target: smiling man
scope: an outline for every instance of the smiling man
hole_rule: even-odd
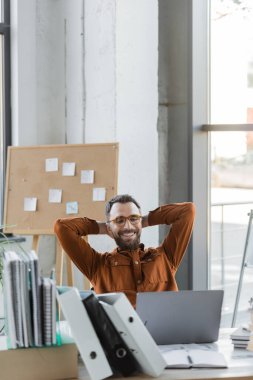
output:
[[[96,293],[117,292],[125,292],[133,306],[135,306],[137,292],[178,290],[175,278],[176,273],[185,252],[191,236],[195,213],[194,204],[189,202],[163,205],[143,216],[139,204],[132,196],[125,194],[115,196],[106,204],[106,222],[100,222],[87,218],[69,218],[57,220],[54,227],[57,236],[64,250],[80,270],[90,281]],[[146,248],[140,241],[142,228],[162,224],[171,225],[169,232],[162,243],[157,248]],[[99,253],[90,246],[82,236],[87,236],[93,234],[106,234],[115,240],[117,247],[113,252]]]

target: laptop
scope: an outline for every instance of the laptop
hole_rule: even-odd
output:
[[[136,311],[153,338],[158,345],[197,343],[208,343],[216,341],[218,339],[221,316],[221,310],[224,290],[210,290],[198,291],[184,290],[180,291],[148,292],[137,293],[137,298]]]

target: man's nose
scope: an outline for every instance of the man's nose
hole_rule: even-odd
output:
[[[132,225],[129,219],[126,219],[124,227],[126,228],[126,225],[128,229],[129,225],[132,229]]]

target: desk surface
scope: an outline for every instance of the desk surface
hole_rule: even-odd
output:
[[[221,329],[220,338],[217,344],[219,349],[224,355],[228,363],[228,368],[224,369],[211,368],[199,369],[195,368],[187,369],[167,369],[160,375],[159,380],[198,380],[202,379],[215,380],[221,379],[230,380],[253,380],[253,352],[242,349],[234,349],[229,336],[233,329]],[[90,380],[90,379],[83,365],[80,363],[79,370],[79,380]],[[151,377],[140,373],[139,375],[126,378],[130,380],[151,379]],[[114,377],[111,379],[115,380],[124,379],[123,377],[120,378]]]

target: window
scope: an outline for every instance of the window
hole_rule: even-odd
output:
[[[3,218],[3,200],[5,176],[7,146],[11,144],[11,118],[10,95],[10,0],[0,0],[0,195],[0,211],[1,225]]]
[[[210,116],[212,124],[219,124],[222,131],[211,132],[211,244],[209,263],[209,288],[223,288],[225,292],[222,320],[224,326],[229,326],[232,320],[239,280],[249,217],[248,214],[253,207],[253,109],[253,31],[252,27],[253,17],[253,6],[252,1],[244,0],[213,0],[209,3],[211,7],[211,47],[210,62],[211,70],[210,77],[211,95]],[[253,283],[253,273],[248,268],[245,272],[236,324],[249,321],[249,317],[247,312],[249,299],[252,295]]]

